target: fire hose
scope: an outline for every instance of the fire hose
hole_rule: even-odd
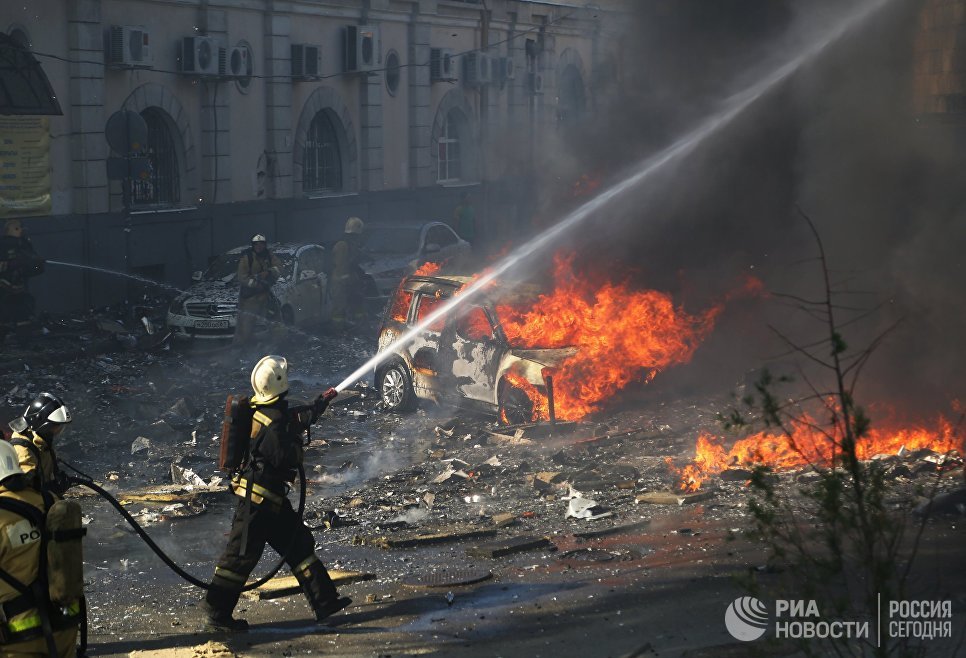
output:
[[[144,529],[116,498],[86,475],[66,462],[60,462],[78,475],[68,477],[69,483],[86,487],[103,498],[112,505],[131,526],[138,535],[157,556],[174,572],[189,583],[206,590],[219,587],[199,579],[186,571],[165,553],[154,541]],[[282,555],[277,564],[263,577],[242,587],[242,591],[250,591],[263,585],[273,578],[286,562],[289,550],[294,543],[294,532],[289,547]],[[303,466],[300,464],[298,468],[299,480],[299,494],[298,517],[301,522],[304,513],[306,498],[306,479]]]

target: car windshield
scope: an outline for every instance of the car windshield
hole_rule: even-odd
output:
[[[237,273],[239,259],[245,251],[238,253],[229,253],[218,256],[210,265],[204,276],[204,280],[218,280],[229,282],[233,279]],[[281,263],[281,276],[286,277],[291,275],[293,260],[291,254],[277,254]]]
[[[365,250],[373,254],[415,254],[419,248],[420,227],[374,227],[366,230],[366,237]]]

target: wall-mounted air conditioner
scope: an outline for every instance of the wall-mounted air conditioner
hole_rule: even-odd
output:
[[[472,87],[479,87],[492,83],[492,73],[490,61],[490,57],[484,53],[475,51],[463,55],[463,81],[465,85]]]
[[[106,52],[108,63],[111,68],[151,68],[153,61],[150,48],[150,34],[144,26],[111,26],[108,31]]]
[[[515,69],[514,60],[510,57],[502,57],[493,60],[497,70],[493,77],[502,84],[506,84],[506,82],[514,79],[515,75]]]
[[[228,74],[228,57],[226,48],[214,37],[206,36],[185,37],[179,41],[178,64],[178,71],[188,75],[211,76],[223,76]]]
[[[536,95],[543,94],[544,86],[543,74],[532,72],[528,74],[528,86],[531,93]]]
[[[229,52],[227,61],[228,75],[237,78],[247,78],[251,73],[253,64],[250,60],[251,54],[248,48],[240,46],[232,48]]]
[[[320,47],[316,45],[306,44],[291,44],[291,73],[293,80],[314,80],[321,78],[321,60]]]
[[[344,44],[344,72],[365,72],[376,68],[379,60],[379,42],[378,28],[371,26],[360,26],[350,25],[343,28]]]
[[[430,82],[440,82],[445,81],[449,82],[457,80],[457,60],[452,49],[444,48],[430,48]]]

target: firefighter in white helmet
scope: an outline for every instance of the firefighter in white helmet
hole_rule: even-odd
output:
[[[58,467],[53,441],[61,435],[72,420],[71,412],[60,398],[50,393],[44,392],[35,397],[21,415],[8,424],[13,431],[11,442],[18,455],[21,468],[30,480],[30,485],[39,490],[50,490],[60,496],[67,490],[66,476]]]
[[[235,339],[237,344],[247,344],[253,339],[256,320],[265,317],[270,309],[271,297],[270,290],[281,274],[281,264],[277,256],[268,250],[265,235],[257,234],[251,238],[251,247],[240,256],[236,278],[240,287]]]
[[[250,400],[254,413],[252,421],[250,456],[245,467],[232,479],[231,488],[239,498],[226,549],[219,560],[204,603],[209,629],[226,631],[244,631],[249,626],[245,620],[233,618],[232,614],[246,580],[258,562],[267,543],[283,556],[301,586],[318,621],[348,606],[352,600],[339,596],[327,571],[314,552],[315,543],[312,533],[299,518],[286,495],[297,474],[303,458],[303,434],[338,393],[332,388],[319,397],[306,424],[293,417],[287,399],[288,388],[287,361],[282,356],[268,355],[259,360],[251,373],[251,383],[254,393]]]
[[[332,305],[331,326],[336,331],[342,331],[348,322],[361,320],[363,316],[364,293],[363,274],[360,264],[362,245],[364,241],[364,223],[359,217],[351,217],[346,221],[343,237],[333,246],[331,258],[332,268],[330,275],[330,294]]]
[[[48,656],[70,658],[76,655],[78,628],[82,613],[80,592],[73,592],[70,601],[51,601],[57,588],[50,588],[51,576],[40,571],[42,546],[46,543],[48,550],[55,538],[47,535],[45,517],[54,499],[50,494],[43,494],[30,486],[28,478],[19,467],[17,451],[8,443],[0,440],[0,656]],[[79,586],[82,587],[82,560],[79,549],[73,549],[77,554]],[[79,544],[79,535],[71,540]],[[53,563],[43,560],[49,566]]]

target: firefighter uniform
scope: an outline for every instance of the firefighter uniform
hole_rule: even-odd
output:
[[[29,292],[27,284],[28,278],[41,274],[44,269],[44,260],[37,255],[30,240],[24,234],[19,220],[8,220],[5,225],[4,235],[0,237],[0,319],[0,334],[19,325],[27,324],[33,317],[35,305],[34,299]]]
[[[43,632],[44,620],[37,602],[32,594],[23,594],[5,579],[0,579],[0,608],[3,612],[0,633],[0,656],[7,658],[50,656],[49,646]],[[0,507],[0,569],[20,583],[28,586],[38,580],[40,563],[41,530],[30,520],[13,511]],[[77,600],[63,607],[49,607],[48,614],[58,657],[67,658],[75,656],[78,630],[81,614],[81,601]],[[40,493],[30,488],[14,491],[0,485],[0,499],[25,503],[42,515],[45,509],[44,498]]]
[[[10,441],[16,451],[21,469],[28,478],[31,486],[39,491],[45,488],[56,487],[56,483],[62,479],[61,473],[56,464],[56,457],[52,447],[45,439],[32,430],[26,429],[22,432],[13,432]],[[54,490],[59,495],[64,491]]]
[[[303,458],[302,436],[304,428],[291,421],[287,403],[283,394],[261,405],[253,398],[254,413],[252,425],[251,459],[248,466],[232,479],[231,488],[239,498],[225,551],[219,560],[205,601],[210,623],[221,630],[244,630],[248,625],[242,620],[232,619],[231,615],[246,581],[258,562],[267,543],[285,559],[302,588],[316,616],[320,620],[348,605],[349,599],[340,599],[326,569],[314,553],[315,542],[311,532],[301,521],[286,495],[297,474]]]
[[[271,285],[280,277],[281,263],[277,256],[269,251],[266,247],[256,251],[255,245],[259,242],[264,243],[265,239],[261,236],[255,236],[252,242],[252,247],[241,255],[236,276],[240,286],[235,342],[243,344],[251,341],[254,335],[256,319],[266,317],[270,309],[271,296],[270,291]]]
[[[363,316],[363,294],[362,271],[360,266],[362,237],[364,229],[363,221],[355,216],[347,220],[343,238],[333,246],[331,255],[330,292],[332,314],[331,321],[334,329],[342,330],[348,320],[359,321]]]

